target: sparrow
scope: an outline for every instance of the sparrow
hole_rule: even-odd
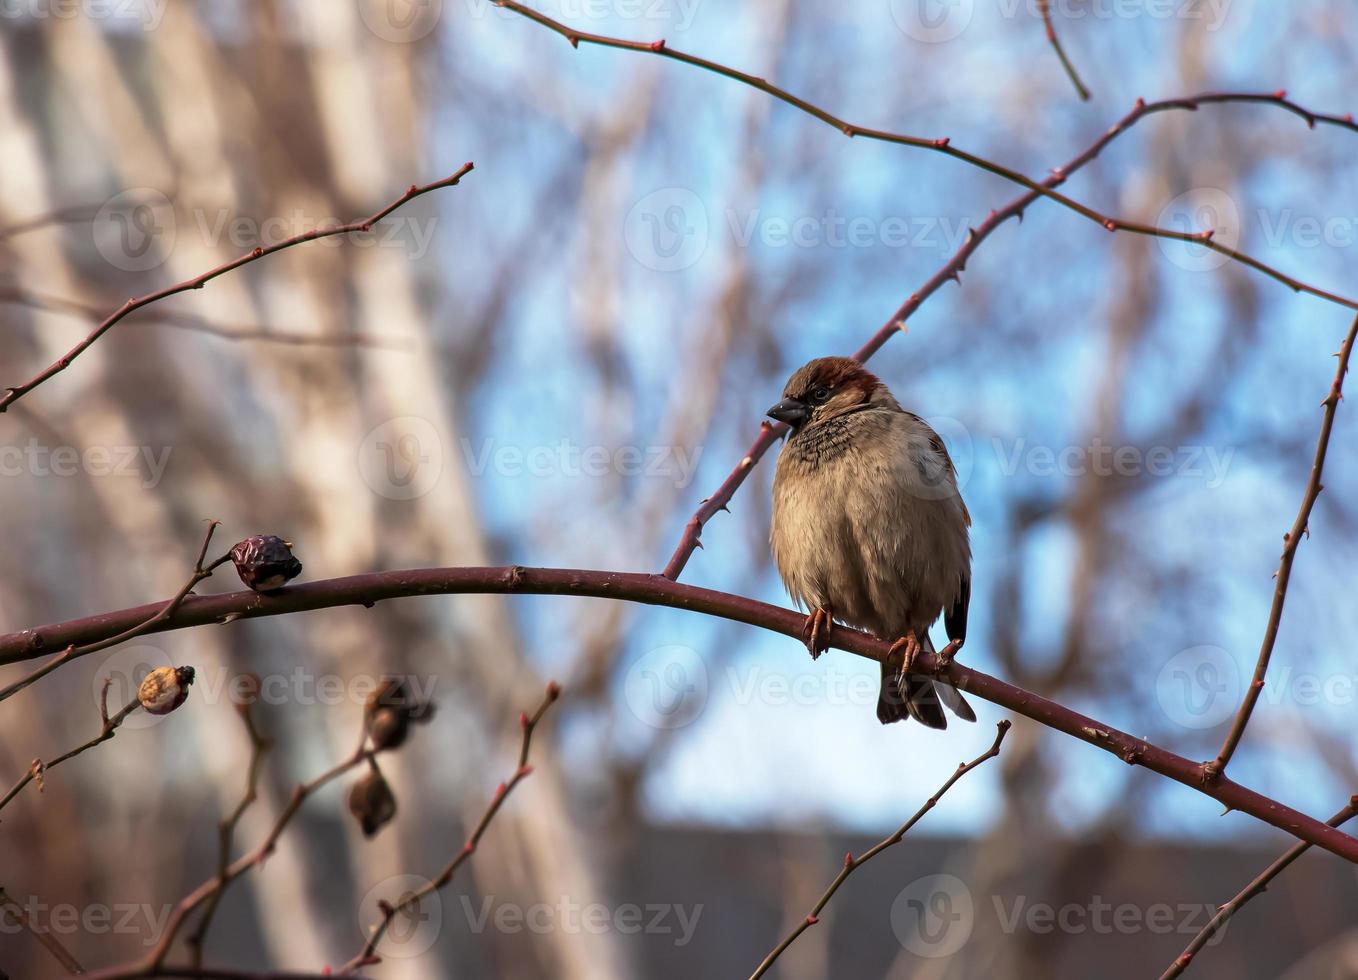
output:
[[[950,642],[938,659],[946,665],[965,640],[970,591],[970,516],[958,490],[955,469],[941,438],[922,418],[902,409],[885,384],[852,358],[830,357],[811,360],[792,375],[768,416],[791,427],[774,474],[770,544],[784,586],[798,606],[809,611],[803,637],[814,660],[826,647],[835,620],[895,642],[882,666],[877,718],[884,724],[914,718],[930,728],[946,729],[945,704],[960,718],[975,722],[975,714],[954,686],[928,676],[910,674],[920,651],[935,652],[927,631],[942,613]]]

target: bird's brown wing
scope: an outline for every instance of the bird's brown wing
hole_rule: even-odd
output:
[[[944,617],[945,627],[949,640],[965,641],[967,627],[971,587],[969,574],[961,580],[958,594],[952,605],[945,610]],[[929,435],[930,446],[942,461],[954,485],[956,485],[956,470],[942,438],[919,416],[906,412],[920,424]],[[965,525],[969,528],[972,522],[968,511],[959,491],[957,495],[957,501],[961,508]]]

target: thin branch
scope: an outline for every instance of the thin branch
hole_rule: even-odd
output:
[[[406,910],[416,908],[424,897],[447,886],[451,882],[459,867],[471,857],[494,817],[515,787],[533,771],[527,760],[533,734],[543,715],[560,696],[560,687],[553,681],[548,686],[543,700],[533,714],[520,713],[522,736],[517,766],[509,780],[499,784],[491,800],[471,834],[459,852],[443,869],[438,876],[394,905],[384,901],[378,902],[383,914],[381,921],[374,926],[362,950],[339,970],[340,974],[345,975],[364,967],[381,963],[381,957],[375,954],[377,947],[395,917]]]
[[[209,577],[218,566],[229,560],[229,555],[223,555],[204,567],[207,550],[219,521],[213,520],[209,524],[193,573],[179,592],[143,621],[131,626],[117,634],[82,647],[72,645],[31,673],[0,690],[0,703],[74,659],[117,645],[141,635],[156,630],[158,626],[169,620],[198,583]]]
[[[1089,101],[1090,93],[1082,81],[1063,48],[1055,31],[1052,18],[1050,0],[1038,0],[1038,11],[1044,23],[1047,39],[1058,57],[1060,62],[1082,101]]]
[[[41,790],[46,773],[57,766],[112,738],[118,728],[129,715],[141,707],[139,697],[135,696],[116,713],[110,716],[107,709],[107,694],[112,679],[106,678],[101,690],[100,703],[101,728],[98,735],[48,762],[36,758],[25,773],[0,801],[1,810],[30,782],[37,781]]]
[[[366,728],[357,749],[348,757],[310,781],[296,786],[288,802],[265,839],[254,851],[238,859],[183,898],[173,911],[157,944],[143,961],[131,967],[119,967],[96,975],[102,980],[163,975],[161,971],[165,960],[187,917],[196,909],[212,899],[243,874],[262,863],[274,851],[277,841],[306,799],[331,781],[374,758],[378,750],[367,747]]]
[[[953,785],[969,772],[1000,753],[1001,744],[1011,725],[1007,719],[998,722],[995,740],[985,752],[971,761],[960,765],[941,787],[893,834],[884,839],[856,858],[851,853],[846,854],[844,864],[808,914],[766,957],[752,974],[750,980],[757,980],[765,974],[782,953],[786,951],[804,931],[818,923],[820,914],[843,883],[858,868],[889,848],[899,843],[904,837],[938,802]]]
[[[215,967],[197,967],[186,964],[164,964],[154,968],[129,972],[102,971],[88,975],[88,980],[130,980],[149,977],[170,978],[181,978],[185,980],[334,980],[337,975],[329,973],[319,973],[287,972],[267,970],[257,971]]]
[[[1215,915],[1194,938],[1182,953],[1162,975],[1161,980],[1170,980],[1181,975],[1191,963],[1196,955],[1242,906],[1267,889],[1268,885],[1310,847],[1310,843],[1298,842],[1276,860],[1230,901],[1219,907]],[[1337,828],[1358,814],[1358,795],[1328,821],[1328,825]]]
[[[272,743],[258,731],[252,715],[252,704],[244,703],[237,706],[250,743],[250,752],[245,789],[239,802],[229,816],[220,822],[219,827],[217,889],[212,893],[195,929],[185,939],[191,949],[192,967],[201,970],[207,936],[216,912],[229,883],[227,878],[234,833],[247,808],[257,799],[257,787],[265,755]]]
[[[264,342],[295,346],[340,347],[356,347],[397,350],[411,350],[411,344],[399,338],[368,334],[356,331],[337,334],[315,334],[294,330],[278,330],[255,327],[221,325],[191,314],[173,311],[152,311],[131,323],[151,325],[168,325],[234,342]],[[0,287],[0,303],[9,303],[56,313],[85,317],[103,317],[105,308],[51,294],[12,287]]]
[[[368,232],[371,226],[411,200],[435,190],[456,185],[462,177],[473,169],[473,163],[469,162],[451,176],[423,186],[412,185],[402,196],[368,217],[346,225],[314,229],[266,247],[260,247],[197,276],[141,297],[128,300],[124,305],[104,319],[95,329],[60,358],[28,381],[16,387],[8,388],[0,399],[0,412],[38,386],[64,370],[90,346],[119,321],[134,311],[173,295],[193,289],[200,289],[213,279],[272,254],[303,243],[354,232]]]
[[[668,47],[663,39],[652,42],[637,42],[578,31],[513,0],[494,0],[497,6],[507,8],[565,37],[576,48],[582,43],[651,54],[679,61],[730,78],[766,93],[810,115],[850,137],[857,136],[941,153],[1017,184],[1054,201],[1111,232],[1126,231],[1135,234],[1190,243],[1226,255],[1291,288],[1357,311],[1358,300],[1305,283],[1258,259],[1214,240],[1215,229],[1185,232],[1112,217],[1056,191],[1051,184],[1037,182],[1015,170],[952,145],[949,138],[924,138],[864,127],[848,122],[757,76]],[[1286,107],[1307,119],[1310,124],[1320,121],[1358,131],[1352,117],[1315,114],[1289,103]],[[1232,93],[1215,101],[1269,101],[1287,103],[1284,91],[1270,96]]]
[[[1138,99],[1132,110],[1100,136],[1093,144],[1062,166],[1053,170],[1042,186],[1054,188],[1098,157],[1109,144],[1147,116],[1170,111],[1197,111],[1200,106],[1239,103],[1272,105],[1302,117],[1312,129],[1319,122],[1358,130],[1351,117],[1319,116],[1286,99],[1282,92],[1265,95],[1245,93],[1204,93],[1185,99],[1171,99],[1148,103]],[[929,297],[949,282],[959,282],[972,253],[1001,225],[1013,218],[1021,220],[1025,210],[1042,195],[1030,190],[989,215],[983,222],[970,229],[961,246],[937,272],[910,296],[853,356],[865,362],[907,325],[907,321]],[[701,541],[701,532],[710,519],[725,509],[753,467],[786,431],[786,425],[763,422],[756,440],[716,492],[703,501],[688,523],[662,574],[676,581]]]
[[[370,606],[385,599],[442,594],[541,594],[587,596],[667,606],[756,626],[800,640],[806,615],[749,598],[675,582],[660,575],[591,570],[512,567],[433,568],[378,572],[293,585],[271,595],[247,591],[189,598],[170,617],[152,627],[155,632],[349,605]],[[1201,765],[1033,693],[954,662],[940,669],[936,654],[922,654],[916,665],[921,673],[938,673],[956,687],[1110,753],[1130,765],[1138,765],[1191,788],[1222,803],[1358,864],[1358,840],[1223,776],[1210,786],[1203,782]],[[153,604],[0,636],[0,665],[30,659],[49,644],[81,643],[99,639],[130,623],[140,623],[156,608]],[[830,637],[833,647],[880,662],[887,658],[891,644],[862,632],[837,626]]]
[[[46,227],[71,224],[93,220],[102,208],[101,203],[100,204],[78,205],[61,208],[20,221],[0,229],[0,243],[15,236]]]
[[[0,909],[8,912],[13,915],[20,925],[37,939],[61,964],[68,974],[83,975],[85,971],[71,953],[67,951],[51,932],[40,927],[33,921],[21,904],[8,895],[3,888],[0,888]]]
[[[1295,554],[1303,536],[1309,536],[1309,520],[1315,503],[1323,488],[1321,481],[1333,425],[1358,327],[1358,318],[1355,318],[1337,354],[1338,364],[1329,394],[1323,401],[1323,418],[1309,479],[1299,511],[1290,531],[1284,535],[1284,546],[1275,577],[1276,583],[1268,621],[1252,679],[1217,757],[1203,767],[1205,781],[1210,781],[1219,777],[1225,770],[1241,740],[1265,683],[1265,678],[1278,634]]]

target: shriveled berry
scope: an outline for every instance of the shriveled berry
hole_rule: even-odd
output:
[[[176,668],[167,666],[158,668],[148,673],[141,683],[138,690],[138,700],[142,707],[151,714],[160,715],[168,714],[184,703],[188,695],[188,689],[195,679],[195,669],[190,666]]]
[[[293,555],[290,543],[275,535],[253,535],[233,546],[230,557],[243,583],[255,591],[266,592],[277,590],[302,572],[302,563]]]
[[[370,838],[396,815],[396,801],[388,783],[379,771],[372,770],[352,786],[348,798],[348,806],[351,813],[358,821],[365,836]]]

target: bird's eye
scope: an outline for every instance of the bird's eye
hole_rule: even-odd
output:
[[[827,400],[830,394],[829,389],[823,386],[819,386],[810,391],[810,401],[817,403],[821,403]]]

